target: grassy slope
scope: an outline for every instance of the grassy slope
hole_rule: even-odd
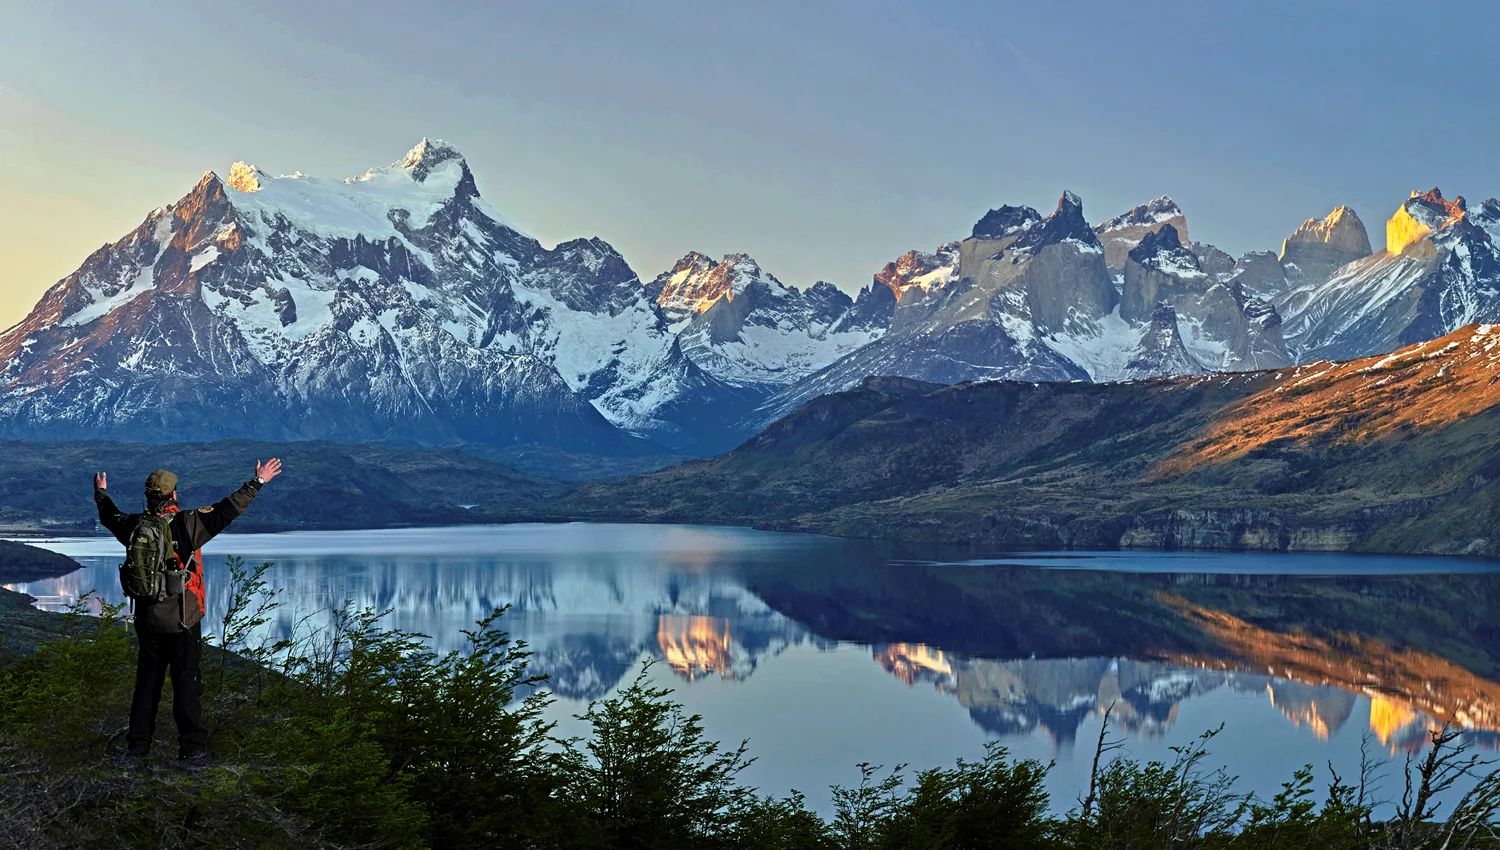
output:
[[[1116,546],[1359,550],[1500,554],[1500,538],[1492,530],[1500,500],[1500,368],[1499,335],[1470,328],[1392,356],[1261,373],[1101,385],[992,383],[941,388],[886,381],[815,400],[727,455],[625,480],[587,485],[556,504],[563,515],[645,520],[731,522],[860,536],[981,542],[994,545],[1091,548]]]
[[[210,504],[231,492],[252,475],[254,460],[278,456],[284,461],[284,472],[235,526],[239,531],[461,523],[524,517],[536,502],[556,495],[566,486],[456,451],[405,450],[311,442],[274,444],[233,441],[156,446],[92,441],[52,443],[0,441],[0,530],[23,533],[91,532],[96,521],[92,498],[92,473],[100,469],[110,474],[110,490],[123,510],[139,509],[143,480],[151,470],[162,466],[179,474],[184,505]],[[467,511],[456,506],[478,503],[479,507]]]

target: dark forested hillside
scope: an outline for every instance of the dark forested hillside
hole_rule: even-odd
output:
[[[97,441],[47,443],[0,440],[0,530],[13,534],[92,532],[96,521],[91,479],[95,470],[109,473],[110,492],[123,510],[139,509],[145,477],[155,468],[167,468],[178,474],[183,505],[212,504],[251,477],[255,460],[280,456],[286,470],[235,525],[237,531],[445,524],[516,518],[539,500],[556,495],[565,485],[457,451],[408,450],[311,442],[270,444],[239,440],[157,446]]]
[[[567,516],[740,523],[856,536],[979,542],[1000,546],[1097,548],[1122,546],[1381,551],[1484,554],[1500,553],[1495,524],[1500,499],[1500,336],[1492,326],[1472,326],[1389,355],[1341,363],[1319,362],[1263,372],[1161,379],[1115,384],[991,382],[946,387],[874,378],[855,390],[814,399],[732,453],[633,478],[587,485],[559,504]]]

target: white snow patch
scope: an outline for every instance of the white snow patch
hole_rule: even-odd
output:
[[[1125,377],[1126,366],[1139,347],[1147,325],[1134,325],[1122,319],[1118,305],[1111,313],[1094,322],[1095,333],[1056,334],[1042,339],[1044,345],[1084,369],[1094,382],[1117,381]]]
[[[755,383],[782,385],[790,384],[878,338],[882,332],[875,330],[830,334],[820,338],[804,330],[783,324],[773,327],[755,324],[748,324],[741,328],[738,339],[725,343],[711,344],[707,327],[693,327],[685,331],[680,338],[684,353],[697,364],[713,375],[734,384]]]
[[[91,288],[85,289],[95,301],[76,312],[61,319],[58,324],[62,326],[77,326],[90,323],[108,314],[130,302],[143,293],[154,288],[154,265],[140,268],[127,285],[113,295],[105,295],[101,292]]]
[[[216,246],[211,245],[193,257],[190,264],[190,272],[196,272],[215,260],[219,257],[219,250]]]

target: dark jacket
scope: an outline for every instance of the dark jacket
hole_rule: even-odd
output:
[[[206,610],[206,594],[204,586],[201,548],[247,509],[262,487],[253,479],[213,506],[184,511],[172,505],[163,512],[171,515],[170,528],[178,568],[191,571],[185,591],[180,597],[153,604],[141,603],[136,612],[136,628],[153,633],[178,632],[191,628],[202,619]],[[140,513],[126,514],[119,510],[105,490],[95,489],[95,498],[100,523],[123,544],[128,545],[128,538],[141,517]]]

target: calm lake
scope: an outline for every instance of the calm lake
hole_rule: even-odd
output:
[[[1366,556],[1172,553],[997,553],[710,527],[567,524],[222,536],[206,550],[211,624],[222,616],[227,597],[224,555],[275,563],[268,575],[285,600],[271,627],[279,634],[344,602],[390,610],[389,625],[428,634],[439,650],[462,646],[461,631],[499,605],[512,606],[503,622],[534,649],[534,671],[549,676],[562,733],[578,729],[571,716],[636,676],[645,662],[719,741],[750,743],[749,782],[778,795],[796,787],[826,813],[832,784],[854,784],[859,762],[920,769],[980,756],[987,741],[999,738],[1015,756],[1056,762],[1049,779],[1054,809],[1069,809],[1083,787],[1106,706],[1131,756],[1170,760],[1170,749],[1222,724],[1212,759],[1240,777],[1240,789],[1270,796],[1300,765],[1313,764],[1323,785],[1330,760],[1347,779],[1357,772],[1362,742],[1381,758],[1398,762],[1423,747],[1429,730],[1451,716],[1482,747],[1496,749],[1500,735],[1500,564],[1484,561]],[[60,578],[9,585],[56,609],[94,588],[117,601],[120,547],[110,539],[43,540],[42,545],[77,558],[85,568]],[[1386,796],[1401,790],[1392,764]]]

